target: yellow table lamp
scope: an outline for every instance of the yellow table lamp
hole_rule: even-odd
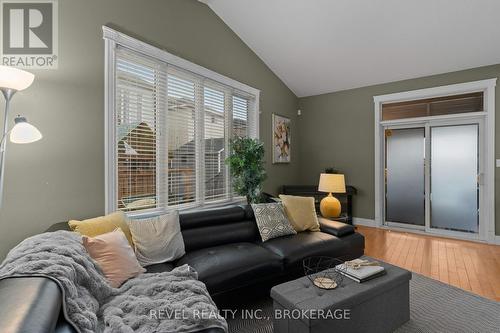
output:
[[[328,218],[336,217],[340,216],[341,210],[341,204],[339,200],[332,195],[332,193],[346,193],[345,184],[345,179],[343,174],[331,174],[321,173],[320,178],[318,190],[322,192],[330,193],[321,200],[320,207],[320,212],[323,217]]]

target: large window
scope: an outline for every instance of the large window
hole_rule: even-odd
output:
[[[106,93],[107,133],[106,138],[107,170],[106,208],[108,212],[118,209],[134,214],[148,213],[170,209],[181,209],[222,203],[238,199],[232,190],[229,170],[225,163],[231,137],[258,137],[258,91],[242,84],[109,29],[105,28],[107,66]]]

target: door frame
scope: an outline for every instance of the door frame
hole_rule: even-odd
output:
[[[479,140],[483,142],[483,164],[484,184],[480,196],[480,210],[479,233],[469,235],[459,232],[454,232],[425,228],[427,233],[445,235],[449,237],[472,239],[495,243],[495,181],[494,177],[495,167],[495,89],[497,78],[429,88],[383,95],[374,96],[375,126],[375,224],[380,227],[384,226],[385,216],[385,184],[384,180],[385,158],[385,141],[384,128],[390,126],[402,126],[442,121],[466,121],[481,118],[484,130]],[[484,92],[484,111],[449,115],[401,119],[385,121],[381,120],[382,104],[454,95],[473,92]],[[398,225],[393,227],[400,229]]]

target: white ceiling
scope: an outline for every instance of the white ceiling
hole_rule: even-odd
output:
[[[500,0],[274,0],[203,0],[271,69],[297,96],[301,97],[423,76],[500,63]]]

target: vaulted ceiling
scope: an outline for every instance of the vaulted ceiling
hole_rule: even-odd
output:
[[[203,0],[270,68],[297,96],[301,97],[447,72],[500,63],[500,0],[277,0]]]

